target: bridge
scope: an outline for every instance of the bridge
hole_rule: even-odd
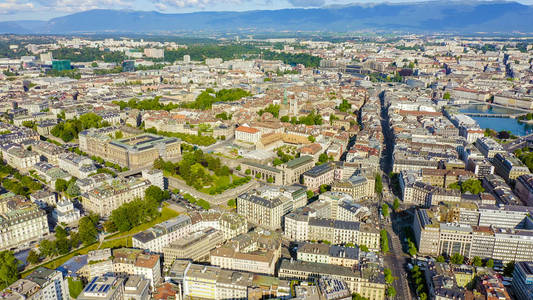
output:
[[[524,114],[532,112],[532,110],[527,109],[518,107],[493,103],[478,100],[470,99],[469,99],[467,104],[449,104],[449,106],[454,106],[458,107],[466,105],[488,105],[488,106],[504,108],[513,110],[521,112],[520,114]]]
[[[464,113],[462,114],[467,115],[473,117],[484,117],[503,118],[516,118],[524,114],[519,113],[521,114],[500,114],[482,113]]]

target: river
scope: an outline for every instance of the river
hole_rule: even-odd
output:
[[[533,125],[529,125],[518,121],[517,119],[496,117],[472,117],[472,119],[476,120],[481,128],[488,128],[492,129],[496,131],[508,130],[513,134],[519,136],[524,136],[533,132]],[[508,108],[497,107],[493,107],[489,105],[479,104],[481,105],[469,105],[461,106],[458,112],[467,113],[480,113],[495,114],[518,113],[522,112]]]

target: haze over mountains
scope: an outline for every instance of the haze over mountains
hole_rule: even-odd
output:
[[[474,33],[479,32],[496,33],[533,32],[533,7],[515,2],[462,2],[433,1],[435,2],[426,2],[394,4],[384,3],[373,5],[354,4],[349,6],[306,9],[263,10],[240,12],[201,12],[181,14],[167,14],[156,12],[117,10],[91,10],[52,19],[48,21],[16,21],[0,22],[0,33],[15,33],[19,34],[36,33],[61,34],[80,33],[165,33],[195,31],[230,32],[308,31],[328,31],[341,32],[363,30],[416,32],[421,33],[439,32],[462,33]]]

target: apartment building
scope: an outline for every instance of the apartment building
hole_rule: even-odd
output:
[[[148,250],[153,253],[163,253],[163,248],[184,237],[191,232],[200,231],[210,227],[220,231],[222,233],[225,240],[230,239],[238,235],[248,231],[247,220],[243,217],[233,213],[219,213],[203,212],[201,213],[195,213],[188,215],[183,214],[177,217],[158,224],[151,228],[137,234],[132,237],[132,243],[134,247]]]
[[[49,234],[49,227],[46,212],[33,203],[21,196],[17,196],[11,192],[0,195],[0,249],[3,250],[21,246],[32,241],[37,241]]]
[[[107,276],[103,276],[99,277],[94,277],[84,289],[80,294],[77,299],[82,300],[120,300],[124,299],[124,286],[125,280],[124,278]]]
[[[523,164],[520,160],[513,155],[509,154],[501,154],[499,153],[494,156],[493,163],[495,167],[495,172],[503,178],[507,183],[512,182],[521,175],[530,174],[528,167]]]
[[[371,199],[374,197],[375,189],[375,182],[374,178],[368,178],[364,176],[354,175],[347,180],[335,181],[331,186],[331,191],[336,192],[340,192],[345,193],[353,197],[353,199],[357,201],[361,201]]]
[[[523,261],[521,262],[516,262],[513,274],[512,286],[517,298],[522,299],[533,299],[533,263],[530,261]]]
[[[492,158],[497,154],[505,154],[506,152],[501,145],[492,139],[488,137],[481,137],[476,140],[475,145],[478,150],[487,158],[491,159]]]
[[[529,206],[533,206],[533,175],[529,174],[519,176],[516,180],[515,185],[515,192],[516,194],[525,205]]]
[[[52,143],[44,141],[36,141],[31,144],[32,150],[34,152],[35,152],[41,156],[41,159],[53,165],[57,165],[58,163],[58,158],[60,154],[65,153],[65,150],[58,146]]]
[[[358,245],[365,245],[372,251],[379,251],[379,231],[375,228],[369,225],[356,222],[343,221],[326,218],[311,217],[300,214],[290,214],[285,217],[285,225],[284,232],[285,236],[290,237],[296,241],[319,240],[324,240],[334,244],[354,243]]]
[[[359,264],[359,247],[346,247],[333,245],[310,243],[306,243],[297,248],[297,260],[302,261],[320,263],[342,266],[351,268]]]
[[[63,273],[59,271],[48,269],[43,267],[39,267],[34,271],[24,278],[17,280],[1,292],[0,293],[3,299],[36,299],[59,300],[67,299],[69,295],[68,281],[63,277]]]
[[[8,144],[1,147],[2,158],[6,161],[7,164],[23,173],[27,173],[36,164],[40,161],[39,155],[35,152],[29,151],[23,148],[22,146],[13,144]]]
[[[170,266],[177,259],[190,259],[193,261],[198,261],[207,260],[211,250],[218,247],[225,241],[222,232],[218,231],[213,228],[208,228],[201,231],[193,232],[175,241],[169,245],[163,248],[164,264],[166,266]]]
[[[254,230],[254,231],[237,236],[229,241],[221,247],[212,250],[210,254],[210,261],[212,265],[227,269],[253,272],[254,273],[274,275],[277,262],[281,255],[281,235],[277,233],[259,229]]]
[[[161,274],[160,259],[160,255],[144,253],[144,250],[125,248],[121,248],[112,250],[113,255],[112,259],[113,267],[113,273],[118,276],[125,276],[136,275],[141,276],[145,279],[149,280],[152,289],[162,281]]]
[[[421,180],[422,182],[438,187],[447,188],[451,184],[469,179],[474,178],[474,174],[469,171],[458,169],[453,169],[449,170],[445,169],[422,169],[421,172],[422,177]]]
[[[265,227],[275,230],[281,228],[283,212],[284,212],[283,201],[279,198],[268,199],[251,193],[247,193],[237,196],[237,213],[245,217],[247,221]]]
[[[280,265],[278,276],[283,279],[292,280],[313,280],[323,276],[327,276],[336,279],[343,280],[348,286],[351,293],[356,293],[370,300],[384,300],[386,286],[383,274],[377,269],[370,268],[366,269],[363,265],[358,269],[353,270],[346,267],[326,264],[283,259]]]
[[[326,163],[321,165],[314,167],[302,174],[302,181],[308,190],[318,192],[321,185],[329,185],[334,182],[334,177],[335,169],[333,164]]]
[[[512,261],[525,261],[533,259],[533,233],[530,219],[526,219],[525,225],[514,224],[519,227],[513,228],[496,227],[492,224],[483,226],[475,226],[467,224],[453,223],[442,223],[437,209],[420,209],[416,211],[413,229],[419,252],[426,255],[440,255],[444,253],[451,256],[456,253],[463,255],[470,258],[476,256],[501,260],[505,262]]]
[[[58,155],[58,167],[64,170],[74,177],[81,179],[86,178],[97,171],[97,169],[93,161],[89,158],[73,153],[64,153]]]
[[[102,216],[109,216],[113,210],[121,206],[122,204],[131,202],[135,199],[144,197],[145,190],[151,185],[149,181],[133,178],[129,179],[119,178],[110,183],[104,183],[86,193],[82,194],[82,204],[85,209],[96,213]]]
[[[168,276],[182,288],[184,298],[200,299],[245,299],[258,300],[266,298],[287,298],[291,294],[289,281],[284,280],[274,277],[241,271],[224,270],[219,267],[195,264],[188,261],[176,261],[170,270]]]

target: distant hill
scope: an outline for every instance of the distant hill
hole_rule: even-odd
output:
[[[305,9],[264,10],[240,12],[201,12],[182,14],[165,14],[157,12],[119,10],[90,10],[52,19],[46,22],[34,21],[20,21],[0,22],[0,33],[49,33],[54,34],[77,33],[162,33],[199,31],[220,32],[252,31],[257,32],[282,31],[330,31],[341,32],[361,30],[377,30],[425,33],[442,32],[469,33],[483,32],[496,33],[533,32],[533,7],[514,2],[458,1],[436,1],[432,2],[405,3],[397,4],[384,3],[372,5],[358,4],[323,8]]]

